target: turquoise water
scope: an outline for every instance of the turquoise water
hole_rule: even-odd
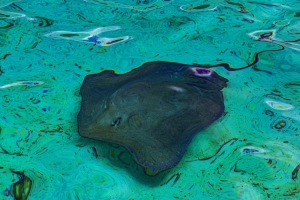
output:
[[[208,1],[172,0],[117,0],[113,1],[97,0],[52,1],[0,0],[0,175],[0,199],[31,199],[218,199],[300,199],[300,105],[300,2],[296,0],[258,1],[230,1],[220,0]],[[175,167],[152,177],[145,174],[142,168],[133,161],[129,153],[122,146],[81,138],[77,130],[77,115],[80,109],[81,98],[79,90],[85,76],[105,70],[114,70],[118,73],[125,73],[147,62],[160,60],[188,64],[195,63],[208,66],[224,64],[211,69],[229,80],[228,85],[223,91],[225,102],[225,114],[209,127],[195,136],[180,163]],[[229,67],[222,67],[228,62]]]

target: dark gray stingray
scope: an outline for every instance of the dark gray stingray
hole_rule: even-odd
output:
[[[198,66],[186,65],[178,63],[164,62],[156,61],[158,62],[149,62],[125,74],[116,74],[111,70],[106,70],[100,73],[86,76],[80,90],[82,97],[81,109],[78,115],[78,122],[79,134],[84,137],[119,144],[127,148],[132,155],[136,162],[145,168],[147,174],[154,175],[161,171],[174,167],[182,158],[188,145],[195,134],[207,127],[220,117],[224,111],[223,95],[221,91],[226,85],[227,80],[209,69],[202,68]]]

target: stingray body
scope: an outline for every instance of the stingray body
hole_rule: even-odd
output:
[[[149,62],[125,74],[115,74],[114,71],[106,70],[100,73],[86,76],[82,85],[80,92],[82,96],[82,100],[81,109],[78,115],[78,122],[79,134],[84,137],[118,144],[123,146],[128,149],[137,163],[144,167],[147,174],[154,175],[164,170],[174,167],[182,158],[188,145],[192,139],[194,135],[210,125],[222,115],[224,111],[223,95],[221,91],[226,86],[227,80],[209,69],[177,63],[156,61],[157,62]]]

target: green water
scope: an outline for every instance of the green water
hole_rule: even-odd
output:
[[[28,1],[0,0],[0,183],[0,199],[13,199],[18,181],[23,187],[23,199],[80,199],[245,199],[300,199],[300,99],[300,0],[258,0],[248,1],[204,0],[200,1],[182,0],[85,0]],[[154,177],[145,176],[142,168],[135,163],[123,147],[82,138],[77,131],[77,114],[80,108],[81,97],[78,91],[85,76],[108,69],[114,70],[118,73],[124,73],[147,62],[158,60],[192,64],[216,65],[222,63],[228,63],[231,68],[217,67],[211,69],[229,80],[228,85],[223,91],[225,99],[225,114],[208,128],[196,135],[181,162],[174,168],[163,172]],[[254,62],[250,68],[240,69]]]

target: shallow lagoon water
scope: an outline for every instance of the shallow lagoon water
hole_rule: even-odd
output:
[[[191,1],[187,0],[113,1],[98,0],[54,1],[25,1],[3,0],[0,4],[0,142],[0,199],[13,199],[13,185],[25,176],[32,181],[27,199],[102,199],[300,199],[300,103],[299,99],[300,83],[300,2],[296,1]],[[197,134],[188,148],[184,157],[178,165],[153,177],[145,175],[142,168],[133,161],[127,151],[121,146],[85,139],[79,136],[77,129],[77,117],[80,107],[81,98],[79,90],[85,76],[108,69],[114,70],[118,73],[124,73],[147,62],[157,60],[188,64],[215,65],[227,63],[231,66],[220,65],[211,69],[229,80],[228,85],[223,91],[225,100],[225,114],[208,128]]]

